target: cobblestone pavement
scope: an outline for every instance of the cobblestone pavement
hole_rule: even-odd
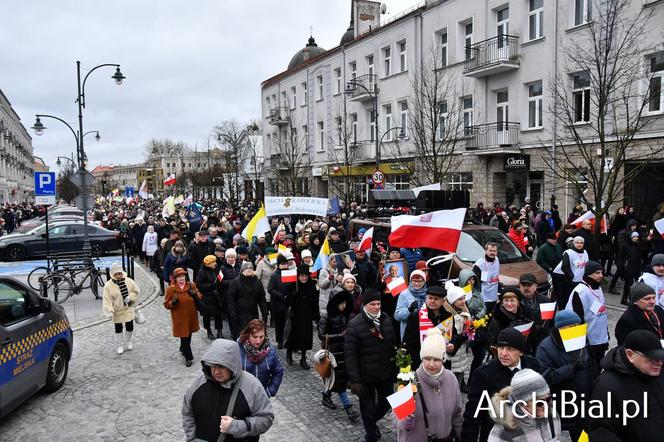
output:
[[[134,350],[117,356],[112,342],[113,328],[110,322],[84,328],[75,333],[75,345],[68,378],[62,389],[51,395],[39,393],[0,422],[0,441],[178,441],[184,439],[180,413],[182,397],[187,387],[200,373],[199,358],[211,343],[201,331],[191,340],[195,359],[192,368],[186,368],[178,349],[178,342],[172,337],[169,314],[162,306],[163,297],[157,297],[144,311],[148,321],[142,325],[136,325]],[[267,441],[362,441],[363,432],[361,422],[350,423],[340,409],[335,411],[327,410],[320,405],[321,382],[314,370],[304,371],[297,364],[286,367],[286,373],[278,395],[272,401],[276,418],[273,427],[260,439]],[[145,294],[156,294],[156,278],[136,270],[137,280]],[[392,441],[397,438],[387,418],[381,421],[382,440]],[[620,314],[619,310],[611,308],[609,312],[611,331]],[[357,401],[353,396],[354,406],[358,410]],[[282,362],[286,355],[281,351]],[[333,399],[339,404],[336,394]]]

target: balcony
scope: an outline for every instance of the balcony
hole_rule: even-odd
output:
[[[367,88],[374,96],[377,92],[377,76],[373,74],[367,74],[357,77],[356,77],[349,82],[348,90],[353,92],[348,94],[350,101],[360,102],[369,101],[373,99],[371,95],[367,92]]]
[[[283,159],[282,158],[280,154],[272,154],[269,159],[269,168],[281,171],[285,171],[290,170],[289,164]]]
[[[464,68],[464,75],[476,78],[480,78],[505,72],[516,69],[520,67],[518,56],[518,36],[505,35],[501,35],[474,44],[466,47],[467,54],[471,57],[465,61]]]
[[[278,126],[282,126],[290,124],[290,115],[288,107],[277,107],[271,110],[269,117],[269,124]]]
[[[466,150],[471,151],[478,155],[484,155],[508,153],[519,153],[520,149],[518,148],[519,140],[520,126],[518,122],[497,122],[472,126],[464,129],[466,137]]]

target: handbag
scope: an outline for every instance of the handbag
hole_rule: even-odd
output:
[[[135,310],[135,322],[138,324],[144,324],[146,321],[146,319],[143,313],[142,314],[142,309],[138,307],[136,307]]]
[[[320,360],[314,360],[314,368],[318,373],[321,377],[323,379],[329,378],[331,375],[331,361],[329,355],[328,345],[329,341],[329,335],[326,335],[324,347],[326,351],[323,356]]]
[[[193,288],[189,288],[187,293],[191,296],[194,303],[197,311],[204,315],[206,314],[206,307],[202,300],[199,299],[196,292]]]
[[[239,385],[243,375],[243,372],[241,371],[233,387],[226,412],[224,416],[232,416],[239,389]],[[227,434],[221,433],[216,442],[223,442],[226,438]]]

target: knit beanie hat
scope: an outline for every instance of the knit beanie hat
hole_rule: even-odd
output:
[[[124,271],[121,264],[119,263],[113,263],[111,267],[110,268],[110,274],[113,275],[116,273],[124,272]]]
[[[498,335],[496,346],[501,347],[508,346],[516,349],[522,352],[522,353],[526,353],[526,342],[524,337],[519,331],[512,327],[509,327],[502,330]]]
[[[207,266],[213,263],[216,263],[217,259],[215,255],[207,255],[203,260],[203,264]]]
[[[427,336],[421,344],[420,354],[420,358],[423,359],[427,357],[433,358],[445,361],[446,353],[446,343],[441,331],[436,326],[427,330]]]
[[[355,276],[350,273],[347,269],[344,269],[344,275],[342,278],[341,284],[343,285],[347,280],[352,279],[356,284],[357,282]]]
[[[381,301],[381,293],[378,291],[374,289],[367,289],[367,290],[363,295],[363,305],[366,305],[372,302],[377,301]]]
[[[288,262],[287,258],[284,255],[280,254],[279,254],[277,258],[277,263],[278,265],[283,264],[287,264]]]
[[[568,310],[562,310],[557,312],[554,319],[554,325],[556,329],[559,329],[566,326],[573,325],[577,325],[582,323],[582,322],[578,315],[574,311]]]
[[[416,270],[412,272],[409,279],[412,281],[413,277],[417,275],[418,276],[420,276],[425,282],[426,280],[426,274],[421,270]]]
[[[308,265],[303,263],[297,267],[297,274],[300,275],[305,275],[309,276],[310,274],[310,269]]]
[[[533,393],[535,394],[535,398],[542,398],[550,395],[550,390],[548,385],[544,378],[538,373],[531,369],[524,368],[513,375],[510,385],[512,391],[510,397],[513,404],[516,401],[528,401],[533,399]]]
[[[310,250],[306,249],[301,252],[301,258],[303,259],[307,257],[312,257],[312,254]]]
[[[630,291],[630,299],[633,304],[640,299],[644,297],[652,294],[656,294],[655,290],[647,284],[643,282],[637,282],[631,286]]]
[[[584,272],[584,276],[588,276],[596,272],[596,271],[603,270],[603,268],[601,264],[595,261],[589,260],[586,264]]]
[[[241,265],[241,274],[245,269],[249,269],[253,270],[254,268],[252,263],[247,261],[243,261]]]
[[[651,262],[651,266],[662,265],[664,265],[664,254],[659,253],[661,254],[656,254],[652,257]]]
[[[455,285],[450,281],[446,281],[445,288],[447,292],[446,298],[449,304],[454,304],[458,300],[466,297],[466,293],[464,289]],[[471,295],[472,297],[472,292]]]
[[[638,238],[640,236],[639,233],[640,232],[634,231],[636,232],[632,232],[630,236],[632,238],[636,237]]]

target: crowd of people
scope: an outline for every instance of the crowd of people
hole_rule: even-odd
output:
[[[173,336],[178,338],[185,366],[193,365],[191,340],[202,324],[212,345],[201,359],[203,374],[187,392],[183,406],[183,421],[188,440],[214,440],[221,434],[252,441],[269,428],[274,417],[268,398],[277,395],[284,373],[283,361],[292,366],[297,355],[303,371],[330,361],[332,369],[322,378],[321,405],[337,411],[334,393],[351,423],[361,417],[367,442],[382,438],[377,423],[391,410],[386,398],[393,393],[400,367],[395,362],[398,351],[406,352],[414,375],[416,411],[405,419],[392,418],[400,441],[508,441],[557,440],[564,430],[576,441],[583,431],[602,440],[657,440],[658,420],[664,418],[664,391],[660,374],[664,355],[664,255],[662,235],[635,219],[632,208],[621,208],[598,236],[590,219],[574,223],[583,214],[576,208],[563,225],[556,207],[538,214],[531,206],[485,209],[480,202],[468,215],[504,231],[524,254],[532,256],[551,277],[552,286],[542,285],[532,273],[522,273],[513,287],[501,283],[501,243],[484,243],[484,256],[449,280],[442,280],[425,258],[427,250],[393,247],[378,240],[369,252],[358,247],[366,229],[353,227],[349,221],[362,214],[362,208],[354,205],[343,215],[320,218],[297,216],[271,218],[271,229],[248,240],[241,235],[254,211],[227,207],[210,201],[193,216],[184,209],[165,217],[160,203],[149,201],[136,205],[106,202],[97,206],[93,217],[107,228],[120,230],[124,245],[157,274],[162,285],[163,305],[171,314]],[[138,286],[118,267],[104,289],[104,311],[114,319],[117,353],[133,350],[132,335]],[[604,288],[613,293],[620,278],[625,282],[620,302],[627,305],[614,330],[610,330]],[[574,392],[570,403],[579,411],[591,397],[612,408],[596,418],[578,412],[565,415],[564,393]],[[585,346],[566,352],[561,330],[587,323]],[[624,401],[639,399],[650,415],[633,415],[622,407]],[[387,285],[399,276],[397,263],[402,263],[407,289],[396,293]],[[326,240],[331,253],[325,267],[312,270]],[[543,305],[555,304],[555,314],[545,319]],[[359,416],[349,397],[348,391],[359,398]],[[618,346],[609,350],[609,332],[616,336]],[[310,355],[317,337],[322,351]],[[664,204],[654,217],[664,217]],[[214,410],[204,404],[216,403]]]

